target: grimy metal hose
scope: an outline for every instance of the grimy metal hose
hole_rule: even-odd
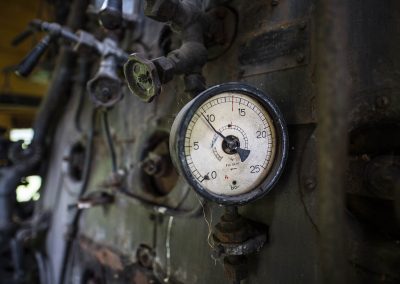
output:
[[[347,163],[347,146],[348,142],[347,109],[349,94],[350,80],[346,70],[346,54],[347,32],[346,23],[348,18],[346,14],[347,10],[347,0],[326,0],[317,2],[316,6],[317,28],[317,86],[316,84],[318,103],[318,125],[317,132],[319,208],[319,237],[321,276],[321,283],[346,283],[345,232],[344,227],[345,203],[345,174]]]

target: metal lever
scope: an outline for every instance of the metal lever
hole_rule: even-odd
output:
[[[25,77],[29,75],[37,64],[41,57],[44,53],[52,40],[52,38],[50,35],[46,35],[33,49],[22,61],[17,67],[15,71],[17,75]]]
[[[99,13],[99,17],[102,24],[105,28],[111,30],[116,29],[120,27],[122,22],[122,0],[104,0],[102,7]]]
[[[24,41],[34,33],[34,30],[30,27],[29,27],[19,34],[11,41],[11,45],[13,46],[17,46],[18,45]]]

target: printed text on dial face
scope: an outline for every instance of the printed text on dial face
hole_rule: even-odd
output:
[[[197,109],[187,127],[184,145],[186,161],[192,174],[205,189],[215,194],[228,195],[237,195],[245,193],[257,188],[266,177],[272,165],[276,149],[275,130],[271,119],[268,113],[258,101],[244,94],[226,92],[215,96],[206,101]],[[211,125],[225,137],[233,137],[239,141],[240,148],[251,151],[248,157],[242,162],[238,153],[227,153],[224,149],[224,139],[212,129]]]

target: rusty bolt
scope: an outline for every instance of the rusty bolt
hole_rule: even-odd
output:
[[[156,67],[161,83],[166,83],[172,80],[173,79],[174,71],[174,63],[168,58],[164,57],[161,57],[154,59],[153,62]]]
[[[306,178],[304,182],[304,185],[307,190],[311,190],[315,189],[316,185],[316,181],[314,177],[308,177],[310,178]]]
[[[149,154],[145,160],[143,161],[142,168],[147,175],[154,176],[161,175],[163,172],[163,157],[153,153],[149,153]]]
[[[249,225],[244,218],[240,217],[236,219],[232,220],[226,220],[225,215],[221,217],[221,221],[215,226],[214,237],[217,242],[226,243],[239,243],[244,241],[248,239],[251,235],[253,231],[251,230]]]
[[[142,244],[138,248],[136,256],[139,263],[141,265],[146,268],[152,268],[154,260],[154,253],[150,247],[146,245]]]
[[[157,174],[160,169],[160,165],[156,161],[152,160],[149,159],[143,163],[143,169],[148,175],[152,176]]]

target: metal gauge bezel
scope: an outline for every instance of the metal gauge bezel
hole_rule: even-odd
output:
[[[226,205],[242,205],[260,198],[269,192],[277,182],[283,171],[287,159],[288,151],[288,137],[286,125],[280,110],[270,97],[260,90],[254,87],[241,83],[224,83],[226,84],[217,85],[206,90],[200,94],[193,100],[188,108],[183,115],[181,122],[178,127],[177,132],[177,153],[180,164],[181,170],[186,179],[196,192],[206,199],[211,200],[219,204]],[[274,161],[266,178],[257,188],[248,192],[242,194],[231,196],[213,193],[204,188],[198,180],[191,173],[185,157],[184,142],[187,128],[194,114],[203,103],[212,97],[227,92],[239,93],[247,95],[252,98],[257,100],[265,109],[271,117],[276,134],[276,151]]]

